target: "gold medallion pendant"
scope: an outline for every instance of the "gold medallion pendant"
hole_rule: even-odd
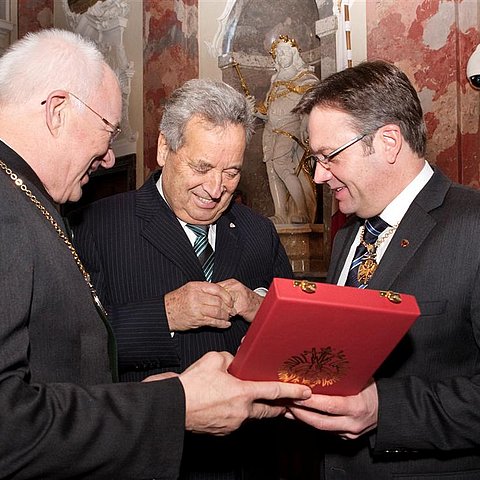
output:
[[[369,282],[376,270],[378,266],[377,262],[376,262],[374,257],[367,257],[360,265],[358,271],[357,277],[359,282],[365,284],[369,283]]]

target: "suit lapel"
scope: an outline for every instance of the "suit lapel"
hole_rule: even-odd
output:
[[[378,268],[369,283],[368,288],[386,290],[390,289],[397,278],[414,256],[436,224],[436,222],[429,213],[420,208],[417,204],[413,203],[407,212],[398,229],[395,233],[382,258]]]
[[[442,205],[452,182],[438,170],[434,168],[434,175],[416,197],[407,211],[389,245],[368,287],[374,289],[389,289],[422,245],[437,222],[430,212]]]
[[[431,230],[435,227],[436,223],[430,212],[442,204],[452,182],[439,171],[434,168],[434,175],[413,201],[402,220],[381,260],[380,264],[368,286],[371,289],[390,289],[400,274],[411,260],[427,238]],[[355,218],[348,225],[338,232],[332,256],[332,262],[327,281],[332,284],[337,282],[350,248],[362,220]]]
[[[141,234],[148,242],[181,270],[183,271],[188,278],[199,280],[204,279],[204,275],[200,265],[191,244],[177,218],[161,196],[158,191],[156,185],[156,180],[159,175],[154,175],[147,180],[144,186],[139,189],[137,193],[136,215],[143,220],[143,228]]]
[[[362,222],[359,218],[355,218],[347,223],[343,228],[339,230],[335,238],[330,265],[326,281],[333,284],[337,283],[342,270],[349,252],[350,247]]]
[[[212,281],[215,282],[234,277],[243,249],[239,238],[238,227],[235,222],[235,217],[231,210],[226,211],[217,222],[214,271]]]

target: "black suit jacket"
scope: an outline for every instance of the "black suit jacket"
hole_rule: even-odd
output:
[[[411,205],[391,241],[368,287],[372,289],[391,290],[416,295],[422,315],[375,375],[379,396],[379,417],[376,431],[354,442],[337,441],[329,442],[325,459],[324,478],[367,479],[400,478],[404,479],[443,478],[469,480],[480,479],[480,205],[480,192],[452,183],[438,169]],[[336,283],[360,223],[356,217],[336,235],[327,282]]]
[[[191,281],[205,281],[205,277],[192,246],[177,218],[158,192],[156,185],[158,174],[151,176],[139,190],[106,198],[88,207],[73,218],[74,240],[79,252],[108,311],[118,343],[120,378],[124,381],[138,381],[151,374],[167,371],[181,372],[205,353],[212,350],[235,353],[249,325],[239,316],[232,318],[232,325],[227,329],[204,328],[171,334],[168,325],[163,296]],[[250,288],[269,287],[273,277],[292,277],[292,271],[287,257],[272,223],[245,206],[233,203],[217,221],[213,282],[234,278]],[[248,443],[251,449],[261,451],[253,445],[255,440],[260,444],[261,432],[257,431],[252,435],[243,430],[226,438],[187,436],[183,465],[184,478],[234,478],[240,463],[251,462],[256,472],[262,467],[252,459],[255,452],[247,456],[239,454],[240,442]],[[264,454],[261,463],[267,465],[267,448],[262,443]],[[192,472],[211,472],[208,477]],[[265,433],[265,425],[258,426]]]
[[[94,306],[89,290],[67,247],[44,216],[4,171],[0,171],[0,429],[0,478],[19,479],[117,479],[177,478],[182,451],[184,420],[184,396],[180,382],[176,379],[154,384],[112,384],[107,347],[108,333]],[[22,178],[35,196],[47,209],[63,229],[63,222],[50,198],[33,171],[15,152],[0,142],[0,159]]]
[[[86,208],[74,221],[74,240],[82,259],[91,273],[95,285],[109,313],[118,343],[120,376],[122,380],[139,380],[150,374],[166,371],[182,371],[205,353],[212,350],[235,352],[248,327],[248,323],[238,316],[232,319],[232,326],[227,329],[204,328],[170,334],[164,304],[164,295],[191,281],[206,281],[203,272],[191,244],[179,222],[156,188],[157,175],[153,175],[139,190],[106,198]],[[233,203],[217,222],[214,271],[212,281],[216,282],[230,278],[235,278],[250,288],[269,287],[273,277],[290,277],[292,273],[287,257],[272,223],[245,206]]]

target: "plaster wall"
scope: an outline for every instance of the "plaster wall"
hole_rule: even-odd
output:
[[[480,187],[479,153],[480,149],[480,94],[469,86],[465,74],[465,68],[470,54],[479,42],[480,6],[477,0],[351,0],[351,10],[353,63],[363,60],[380,58],[394,62],[406,71],[418,90],[424,107],[429,139],[428,160],[440,166],[452,179],[471,186]],[[156,166],[156,143],[163,102],[175,88],[188,79],[199,76],[217,77],[216,61],[207,53],[205,42],[213,38],[218,26],[217,19],[223,10],[226,0],[129,0],[131,11],[125,38],[128,57],[134,61],[136,72],[133,79],[130,112],[131,125],[141,133],[138,143],[138,185]],[[59,0],[32,0],[18,3],[18,35],[41,28],[66,25]],[[292,10],[298,4],[292,0]]]
[[[135,72],[131,84],[131,89],[129,107],[129,119],[132,130],[138,132],[138,136],[136,148],[136,177],[137,187],[143,184],[144,172],[144,159],[143,114],[143,5],[141,1],[135,0],[127,0],[130,8],[128,19],[128,24],[123,37],[126,54],[128,61],[133,61]],[[61,0],[53,0],[53,25],[58,28],[69,29],[66,17]]]

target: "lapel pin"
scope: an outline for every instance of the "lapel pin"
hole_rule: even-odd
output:
[[[237,226],[233,223],[230,223],[229,227],[231,228],[235,228]]]
[[[400,243],[401,247],[404,248],[408,247],[409,245],[409,240],[407,239],[402,239]]]

